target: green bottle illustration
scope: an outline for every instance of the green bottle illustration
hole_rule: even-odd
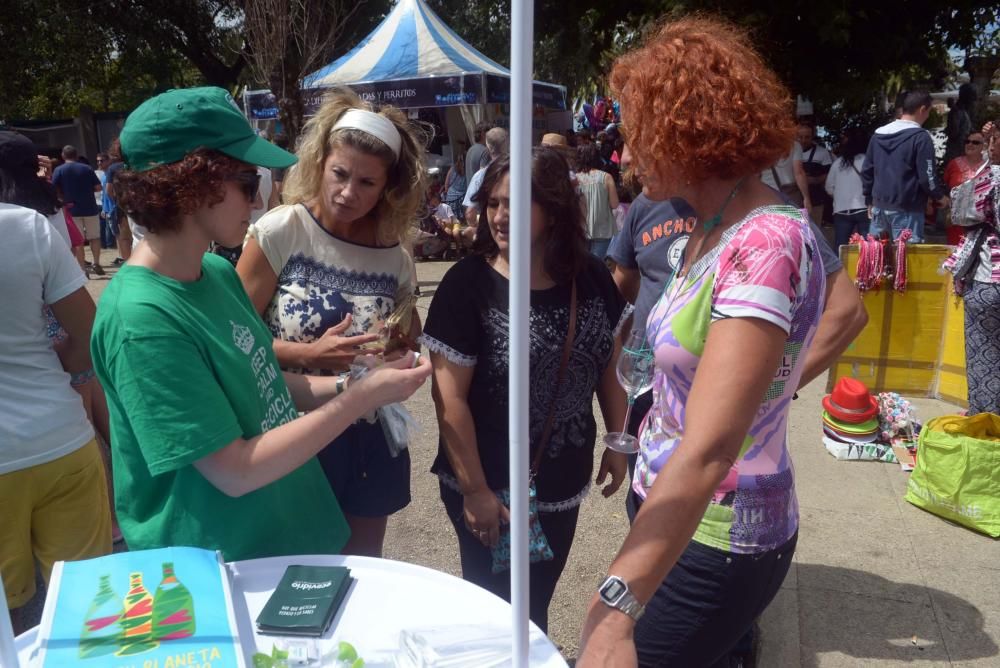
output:
[[[193,598],[189,590],[175,576],[173,563],[166,562],[162,564],[163,578],[156,590],[152,606],[153,638],[159,641],[168,641],[190,637],[194,635],[196,627],[194,612]]]
[[[123,633],[122,616],[124,611],[123,600],[111,589],[110,575],[101,575],[99,581],[99,588],[86,614],[79,646],[79,658],[83,659],[101,656],[113,653],[119,648]]]
[[[152,610],[153,598],[143,585],[142,572],[132,572],[130,576],[130,588],[125,599],[124,613],[122,617],[123,633],[121,647],[115,656],[128,656],[142,653],[156,648],[160,644],[152,638]]]

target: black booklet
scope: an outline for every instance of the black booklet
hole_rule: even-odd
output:
[[[261,633],[275,635],[323,636],[343,602],[353,579],[348,568],[342,567],[290,565],[286,570],[281,580],[262,610],[256,621],[257,630]]]

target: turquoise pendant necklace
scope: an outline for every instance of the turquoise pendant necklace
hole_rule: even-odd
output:
[[[729,194],[719,210],[713,217],[702,223],[703,228],[708,235],[714,228],[720,224],[725,210],[738,193],[741,187],[748,176],[743,176],[736,184]]]
[[[744,176],[738,181],[729,194],[716,214],[707,220],[701,223],[705,233],[699,240],[692,255],[693,258],[697,259],[707,238],[711,231],[721,223],[723,214],[728,206],[736,196],[748,176]],[[673,275],[684,276],[687,274],[688,267],[686,267],[682,256],[682,266],[675,271]]]

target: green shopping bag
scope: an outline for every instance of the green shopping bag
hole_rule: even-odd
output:
[[[916,466],[909,479],[905,500],[930,512],[996,538],[1000,536],[1000,416],[984,413],[972,417],[946,416],[929,420],[920,433]]]

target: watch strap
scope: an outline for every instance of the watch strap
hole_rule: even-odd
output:
[[[635,621],[637,621],[641,618],[645,611],[645,607],[641,604],[639,602],[631,592],[628,592],[619,603],[616,607],[618,609],[629,616]]]

